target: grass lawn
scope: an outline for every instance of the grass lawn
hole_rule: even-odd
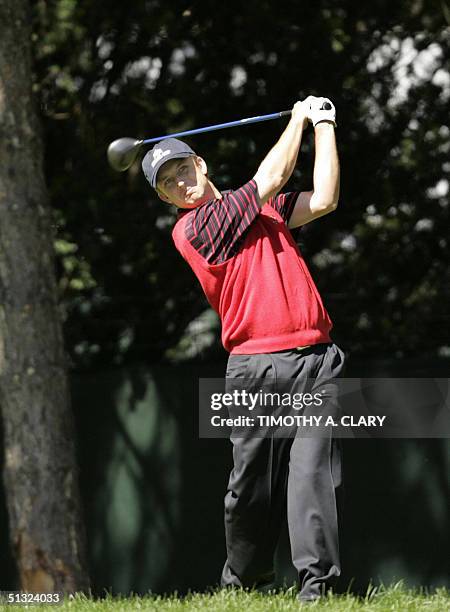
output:
[[[251,612],[313,610],[325,610],[347,612],[360,610],[378,612],[385,611],[450,612],[450,592],[443,588],[430,592],[407,589],[400,583],[389,587],[371,587],[364,598],[351,595],[332,595],[311,604],[300,604],[296,599],[296,593],[293,589],[265,594],[234,590],[220,590],[207,593],[193,593],[185,597],[170,596],[120,597],[113,598],[109,595],[103,599],[93,599],[83,596],[78,596],[57,606],[38,605],[39,611],[46,610],[69,610],[73,612],[126,612],[134,610],[143,610],[167,612],[210,610],[214,612]],[[11,606],[1,606],[2,610],[11,610]]]

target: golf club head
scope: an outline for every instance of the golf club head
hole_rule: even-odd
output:
[[[118,172],[122,172],[128,169],[132,165],[136,158],[144,141],[128,137],[123,137],[111,142],[108,148],[107,153],[108,160],[111,167]]]

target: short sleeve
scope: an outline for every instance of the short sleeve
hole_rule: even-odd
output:
[[[295,204],[300,193],[299,191],[294,191],[296,192],[282,193],[268,200],[268,204],[274,208],[278,212],[285,222],[287,224],[288,224],[294,208]]]
[[[224,193],[222,199],[214,199],[195,209],[186,226],[186,237],[194,248],[211,264],[217,264],[222,263],[231,257],[236,253],[243,238],[252,223],[260,212],[259,198],[255,181],[251,180],[238,189]]]

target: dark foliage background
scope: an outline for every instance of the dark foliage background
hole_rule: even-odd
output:
[[[146,137],[289,108],[298,99],[312,93],[332,97],[338,109],[338,136],[342,170],[342,193],[339,211],[304,228],[300,241],[335,324],[335,340],[356,356],[446,355],[448,351],[448,160],[449,146],[448,105],[450,90],[448,47],[450,35],[448,3],[439,0],[360,3],[355,1],[283,2],[163,2],[152,0],[130,3],[38,0],[34,5],[35,86],[44,120],[47,151],[46,172],[54,211],[55,243],[68,349],[75,367],[91,367],[140,359],[151,362],[223,357],[215,317],[210,314],[197,282],[173,246],[170,235],[175,216],[151,191],[136,163],[127,174],[115,174],[106,164],[107,143],[120,136]],[[220,189],[236,186],[249,179],[283,128],[282,121],[197,136],[188,142],[208,161],[212,177]],[[308,135],[290,188],[309,188],[311,183],[312,135]]]

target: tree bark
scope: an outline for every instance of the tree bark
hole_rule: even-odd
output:
[[[69,399],[67,373],[55,279],[50,212],[43,172],[43,146],[37,114],[33,103],[30,47],[31,33],[30,7],[27,0],[1,0],[0,5],[0,352],[0,406],[4,435],[4,484],[6,493],[11,543],[17,563],[21,589],[33,592],[62,591],[66,593],[87,590],[89,586],[85,557],[85,547],[74,440],[74,425]]]

